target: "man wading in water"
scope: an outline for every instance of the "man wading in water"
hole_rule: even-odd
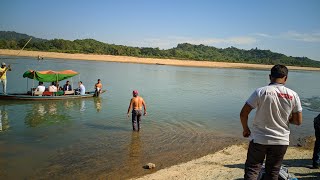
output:
[[[128,118],[131,115],[129,114],[132,107],[132,123],[133,131],[139,131],[140,129],[140,124],[142,113],[142,105],[144,109],[144,114],[142,115],[146,115],[147,114],[146,109],[146,105],[142,97],[138,96],[138,92],[139,91],[135,90],[133,92],[133,97],[130,101],[129,107],[127,113]]]

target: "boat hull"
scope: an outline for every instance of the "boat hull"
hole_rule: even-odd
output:
[[[25,100],[34,101],[51,100],[58,100],[75,99],[90,98],[94,97],[94,94],[89,93],[91,94],[79,95],[71,95],[53,96],[32,96],[29,94],[21,94],[15,93],[17,94],[9,94],[3,95],[5,94],[0,94],[0,100]]]

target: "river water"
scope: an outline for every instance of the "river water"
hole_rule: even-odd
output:
[[[44,70],[50,69],[55,70],[73,69],[81,74],[72,78],[74,88],[79,80],[83,82],[87,90],[91,90],[99,77],[107,91],[99,98],[38,102],[0,101],[0,178],[13,179],[59,179],[63,178],[86,179],[106,178],[111,179],[124,179],[138,176],[153,172],[142,168],[146,163],[153,162],[159,169],[190,160],[216,151],[228,145],[246,141],[242,137],[242,129],[239,118],[239,113],[245,101],[256,88],[268,84],[269,71],[261,70],[180,67],[173,66],[134,64],[56,59],[47,59],[39,61],[34,59],[18,57],[4,60],[7,64],[11,64],[13,70],[7,73],[8,82],[7,93],[25,92],[38,83],[23,78],[22,74],[29,69]],[[301,127],[292,126],[291,145],[295,144],[298,138],[313,135],[313,119],[320,111],[319,81],[320,77],[320,72],[302,71],[290,71],[287,86],[297,92],[302,100],[304,121]],[[140,91],[140,95],[146,100],[148,115],[142,119],[142,130],[138,133],[132,132],[130,119],[125,116],[134,88]]]

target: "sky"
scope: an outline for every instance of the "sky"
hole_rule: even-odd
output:
[[[305,57],[320,61],[320,0],[269,0],[265,1],[253,0],[135,0],[0,0],[0,31],[13,31],[30,35],[38,38],[51,39],[63,39],[70,40],[91,38],[106,43],[138,47],[157,47],[161,49],[167,49],[175,47],[180,43],[202,44],[219,48],[234,47],[248,50],[254,48],[269,50],[290,56]]]

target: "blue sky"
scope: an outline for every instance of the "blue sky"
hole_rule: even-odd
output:
[[[15,31],[41,38],[50,39],[58,38],[71,40],[88,38],[92,38],[102,42],[139,47],[158,47],[163,50],[174,47],[179,43],[203,44],[220,48],[224,48],[232,46],[242,49],[249,49],[254,48],[265,49],[291,56],[305,56],[320,61],[320,0],[271,0],[265,1],[249,0],[144,0],[48,0],[0,0],[0,31]]]

